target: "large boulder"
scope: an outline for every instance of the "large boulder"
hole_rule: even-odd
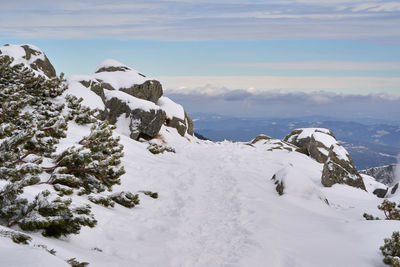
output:
[[[38,74],[46,76],[49,78],[52,78],[56,76],[56,72],[53,66],[50,62],[45,54],[38,48],[34,46],[30,45],[10,45],[8,44],[0,47],[0,56],[6,56],[14,58],[13,64],[23,64],[28,67],[34,70]]]
[[[127,132],[131,138],[136,140],[140,138],[151,139],[157,135],[164,121],[165,115],[164,111],[151,102],[146,101],[130,96],[120,95],[124,92],[112,91],[107,90],[105,93],[105,104],[106,108],[103,113],[103,118],[108,120],[114,124],[118,123],[118,126],[124,130],[128,130]]]
[[[133,69],[125,65],[114,60],[109,59],[101,63],[93,75],[89,76],[77,76],[73,78],[71,89],[76,94],[82,94],[82,87],[86,88],[101,98],[102,105],[102,118],[108,120],[112,123],[117,125],[117,128],[133,139],[138,139],[142,137],[148,139],[154,138],[158,133],[162,125],[175,128],[180,135],[193,134],[193,123],[182,107],[163,95],[163,91],[160,82],[149,78]],[[99,104],[95,106],[99,109]]]
[[[322,128],[303,128],[293,130],[289,135],[284,138],[284,141],[292,144],[298,147],[297,151],[301,153],[305,154],[311,157],[320,163],[325,163],[328,157],[330,145],[336,145],[337,147],[341,147],[336,140],[333,134],[330,130]]]
[[[153,102],[153,103],[157,103],[158,100],[163,94],[162,86],[160,82],[156,80],[151,80],[147,81],[142,84],[135,84],[128,88],[121,88],[120,90],[135,97]]]
[[[80,81],[84,86],[89,88],[97,94],[103,96],[102,89],[122,91],[132,96],[145,100],[150,101],[156,104],[159,98],[162,96],[163,92],[162,86],[159,81],[147,78],[145,75],[123,64],[109,58],[101,63],[96,70],[94,75]]]
[[[329,150],[328,158],[324,164],[322,173],[321,182],[325,187],[330,187],[335,184],[345,184],[366,190],[363,180],[360,175],[355,168],[351,161],[347,161],[339,157],[334,151],[333,146]]]
[[[329,187],[336,183],[345,184],[363,189],[365,190],[365,185],[360,175],[356,169],[351,158],[345,148],[340,145],[330,130],[322,128],[304,128],[300,129],[297,129],[284,138],[284,141],[292,144],[298,147],[297,151],[306,154],[320,163],[324,164],[321,180],[321,183],[325,186]]]

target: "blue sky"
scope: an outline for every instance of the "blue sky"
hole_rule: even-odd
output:
[[[160,0],[156,1],[94,0],[85,1],[71,0],[47,1],[16,0],[3,3],[0,12],[0,40],[4,43],[31,43],[41,48],[48,56],[58,71],[68,74],[91,74],[100,62],[107,58],[113,58],[162,81],[165,89],[173,93],[185,91],[192,92],[196,90],[207,93],[225,89],[233,90],[240,89],[247,92],[273,90],[288,92],[304,92],[325,91],[340,94],[387,94],[400,97],[400,1],[366,0],[286,0],[281,1],[233,0],[210,1],[206,0]]]

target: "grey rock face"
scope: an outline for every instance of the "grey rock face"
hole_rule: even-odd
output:
[[[332,132],[326,129],[320,129],[317,128],[313,129],[297,129],[283,139],[288,142],[298,147],[297,151],[307,155],[319,162],[324,164],[321,180],[321,183],[328,188],[337,183],[341,184],[345,184],[365,190],[365,186],[363,181],[346,150],[337,142]],[[311,134],[302,136],[303,131],[307,131]],[[327,147],[326,143],[329,143],[331,147]]]
[[[132,109],[121,99],[114,97],[110,99],[106,99],[104,90],[118,90],[137,98],[140,98],[155,103],[162,95],[162,85],[157,81],[147,81],[142,84],[135,84],[128,88],[115,88],[108,83],[100,79],[93,79],[91,80],[84,80],[80,81],[81,84],[100,96],[105,105],[105,109],[102,113],[102,119],[106,119],[115,124],[118,118],[121,114],[125,114],[125,116],[130,122],[129,128],[131,133],[130,137],[136,140],[140,138],[150,139],[155,137],[158,134],[165,119],[165,113],[160,109],[151,109],[149,112],[138,108],[136,109]],[[96,73],[103,72],[110,72],[131,70],[127,67],[121,66],[111,67],[100,68]]]
[[[298,147],[296,151],[307,155],[311,157],[320,163],[325,163],[327,159],[327,155],[321,152],[322,149],[328,152],[330,147],[326,147],[321,141],[315,140],[314,136],[303,138],[299,138],[299,136],[303,130],[301,129],[297,129],[293,131],[289,135],[285,137],[283,141],[290,143]],[[314,132],[326,134],[334,138],[335,138],[331,131],[321,131],[317,129]]]
[[[166,126],[171,127],[177,129],[178,133],[182,136],[184,136],[186,132],[187,128],[185,121],[176,117],[171,118],[173,119],[166,119]]]
[[[119,90],[124,92],[132,96],[155,103],[157,103],[158,99],[162,96],[163,92],[161,84],[155,80],[147,81],[142,84],[135,84],[131,86],[133,87],[127,88],[113,88],[110,84],[103,81],[99,79],[95,79],[91,80],[85,80],[81,81],[81,84],[88,88],[103,98],[104,94],[103,89],[112,90]]]
[[[45,75],[50,78],[56,77],[56,72],[53,66],[50,62],[47,57],[42,51],[34,49],[34,48],[28,45],[17,46],[23,49],[24,49],[25,55],[21,57],[26,60],[29,65],[29,67],[33,69],[34,70],[41,72]],[[40,56],[36,59],[32,63],[31,60],[33,56]],[[6,47],[11,46],[8,44],[3,46]],[[8,55],[2,55],[8,57],[10,56]],[[0,54],[2,54],[2,52],[0,49]],[[18,45],[14,45],[12,46],[16,46]]]
[[[360,173],[361,173],[374,177],[377,181],[387,185],[392,185],[395,179],[395,169],[396,165],[394,164],[390,164],[392,165],[387,165],[378,167],[370,168],[365,170],[361,170]]]
[[[129,128],[131,133],[130,136],[133,139],[137,140],[140,138],[150,139],[155,137],[160,130],[165,118],[165,113],[160,109],[151,109],[150,111],[146,111],[141,109],[132,109],[122,100],[115,97],[105,101],[106,110],[102,114],[102,118],[108,120],[114,124],[117,120],[118,117],[124,114],[126,119],[127,117],[130,123]]]
[[[131,133],[130,137],[133,139],[137,139],[140,137],[147,139],[153,138],[157,135],[160,130],[165,118],[165,113],[161,110],[150,110],[150,112],[147,112],[141,109],[136,109],[131,111],[131,123],[130,125]]]
[[[125,66],[106,66],[108,67],[103,67],[97,70],[95,73],[108,72],[125,71],[129,70],[131,69]],[[141,74],[144,78],[146,76],[142,74]]]
[[[44,61],[40,59],[35,60],[34,62],[30,64],[30,67],[35,70],[41,70],[47,77],[51,78],[56,77],[56,72],[53,66],[50,62],[45,54],[44,55],[43,53],[45,59]],[[24,45],[21,47],[25,50],[26,56],[24,57],[28,60],[30,60],[33,54],[35,56],[43,54],[42,53],[43,52],[32,49],[29,45]]]
[[[172,119],[168,118],[166,119],[165,124],[166,126],[171,127],[177,129],[178,133],[182,136],[184,136],[186,132],[187,133],[191,135],[193,135],[193,123],[190,117],[185,113],[185,120],[175,117],[172,117]]]
[[[126,93],[135,97],[149,101],[150,101],[156,104],[159,98],[163,95],[163,91],[162,86],[160,82],[155,80],[149,80],[151,81],[147,81],[142,84],[136,84],[129,88],[121,88],[120,90]]]
[[[379,189],[375,189],[373,192],[373,194],[380,198],[384,198],[388,191],[388,188],[384,189],[378,188]]]
[[[92,79],[78,81],[84,86],[100,96],[105,105],[105,109],[102,113],[102,118],[106,119],[115,124],[118,118],[123,114],[127,120],[129,120],[130,137],[137,140],[139,137],[150,139],[156,136],[160,130],[162,124],[171,127],[176,128],[179,134],[183,136],[187,133],[193,135],[193,123],[189,116],[185,113],[184,119],[175,117],[167,118],[166,114],[157,103],[164,93],[160,81],[141,79],[140,75],[145,78],[146,76],[124,65],[117,62],[113,65],[112,60],[105,64],[96,71],[97,74]],[[154,103],[155,105],[149,103],[153,108],[144,110],[130,105],[124,101],[128,101],[124,94]],[[125,88],[114,88],[116,83],[108,79],[113,76],[109,72],[118,72],[117,77],[123,77],[132,80],[132,86]],[[123,94],[109,98],[106,97],[107,90],[124,92]],[[134,81],[142,81],[142,84],[133,84]],[[107,75],[100,74],[108,71]]]
[[[321,182],[324,186],[329,187],[335,184],[345,184],[366,190],[364,183],[361,177],[355,168],[351,161],[345,161],[338,158],[331,147],[327,160],[324,164],[321,180]]]

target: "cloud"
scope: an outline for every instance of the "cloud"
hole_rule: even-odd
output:
[[[347,70],[345,71],[352,70],[400,70],[400,62],[361,62],[339,61],[296,61],[292,62],[250,62],[236,63],[222,64],[225,65],[239,67],[253,67],[270,69],[277,70],[342,70],[340,71]]]
[[[243,88],[268,89],[301,90],[306,91],[322,90],[346,93],[351,93],[366,94],[380,92],[392,92],[396,95],[400,94],[400,77],[365,77],[361,76],[347,77],[304,76],[161,76],[157,77],[163,84],[165,90],[175,90],[179,88],[210,88],[204,85],[210,84],[218,88],[234,89]]]
[[[351,11],[358,12],[362,11],[373,12],[396,12],[400,11],[400,3],[398,2],[384,2],[386,3],[378,2],[373,3],[369,2],[371,3],[365,3],[357,5],[351,9],[353,10]]]
[[[349,38],[353,39],[362,38],[392,38],[400,39],[398,28],[400,17],[395,15],[400,12],[399,3],[383,1],[378,2],[374,1],[367,5],[359,1],[221,1],[138,1],[116,0],[111,2],[103,0],[96,1],[92,0],[86,1],[71,0],[47,1],[16,0],[3,3],[0,12],[0,34],[16,37],[33,38],[49,37],[54,38],[106,38],[110,37],[127,38],[148,38],[182,40],[205,39],[258,39],[298,38]],[[390,11],[392,16],[386,15]]]
[[[291,92],[280,90],[248,90],[242,89],[230,90],[209,85],[204,87],[179,89],[166,91],[165,94],[177,102],[182,104],[188,112],[216,113],[217,114],[241,117],[301,117],[315,115],[333,117],[339,119],[373,118],[378,119],[395,119],[400,117],[400,97],[392,96],[385,94],[371,94],[367,95],[351,94],[340,94],[332,92],[319,91],[307,92]]]

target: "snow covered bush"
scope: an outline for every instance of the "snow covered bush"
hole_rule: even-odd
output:
[[[79,233],[81,226],[85,226],[94,227],[97,222],[91,213],[90,206],[82,206],[71,208],[72,199],[62,199],[58,197],[53,200],[49,200],[50,192],[46,190],[38,194],[22,213],[22,218],[18,221],[18,225],[24,230],[34,231],[37,230],[43,230],[42,233],[45,236],[50,236],[59,237],[62,235],[75,234]]]
[[[393,267],[400,267],[400,233],[398,232],[393,232],[392,237],[390,238],[385,238],[384,241],[384,245],[380,247],[380,249],[384,257],[383,263],[384,261],[384,263]]]
[[[385,216],[387,220],[400,220],[400,209],[400,205],[397,205],[397,208],[395,202],[392,202],[386,199],[386,200],[383,201],[381,205],[378,206],[378,209],[383,211]]]
[[[29,243],[32,239],[31,237],[20,232],[14,231],[0,230],[0,236],[10,238],[14,243],[28,245]]]
[[[68,262],[71,266],[72,267],[85,267],[89,265],[89,263],[87,262],[80,262],[75,259],[76,258],[72,258],[68,260],[67,259],[67,264]]]
[[[125,173],[124,168],[120,166],[123,148],[118,137],[113,137],[113,127],[106,121],[100,121],[94,116],[97,111],[81,105],[82,100],[72,96],[62,96],[67,88],[63,76],[50,78],[39,74],[21,64],[14,64],[13,59],[7,56],[0,56],[0,179],[5,181],[3,188],[0,188],[0,224],[9,227],[17,226],[24,231],[40,231],[45,236],[59,237],[62,235],[77,234],[83,226],[93,227],[97,224],[89,205],[74,205],[71,198],[62,198],[66,195],[72,195],[75,189],[83,194],[96,193],[111,189],[113,185],[120,183],[119,177]],[[92,130],[76,144],[56,153],[56,145],[65,137],[69,120],[81,125],[89,124]],[[139,203],[137,196],[131,193],[123,193],[116,200],[131,208]],[[27,199],[24,193],[29,186],[36,186],[35,195]],[[44,184],[53,185],[54,191],[40,191]],[[108,205],[112,206],[114,202],[110,197]]]
[[[128,208],[132,208],[139,204],[140,203],[139,200],[138,194],[134,194],[130,192],[126,192],[122,191],[123,192],[116,193],[110,196],[112,200],[113,200],[117,203]]]
[[[21,197],[22,189],[17,183],[10,183],[3,188],[0,192],[0,223],[9,227],[17,225],[24,230],[33,231],[42,230],[43,236],[53,236],[58,237],[62,235],[74,234],[78,233],[82,226],[94,227],[97,223],[92,214],[89,206],[84,206],[71,208],[71,199],[52,198],[50,192],[46,190],[41,192],[30,202],[25,198]]]
[[[374,217],[374,216],[370,214],[364,213],[363,216],[366,220],[380,220],[380,218],[378,217]]]
[[[152,144],[149,145],[147,149],[153,154],[161,154],[165,152],[167,152],[176,153],[175,149],[170,147],[165,146],[152,143]]]
[[[102,122],[97,122],[92,126],[90,134],[82,139],[79,143],[81,145],[79,148],[73,147],[68,148],[58,155],[55,159],[54,173],[49,183],[54,184],[59,184],[75,188],[84,187],[83,193],[101,192],[107,189],[110,190],[113,185],[120,184],[119,177],[125,173],[124,168],[119,166],[121,162],[120,159],[123,155],[123,147],[119,142],[119,137],[113,138],[112,133],[113,127],[106,121]]]
[[[106,207],[113,207],[115,206],[115,202],[110,198],[112,197],[106,196],[108,197],[100,196],[89,196],[88,199],[92,202],[96,204],[105,206]]]
[[[94,116],[96,114],[97,110],[91,109],[87,106],[83,106],[81,103],[83,100],[83,98],[79,98],[79,99],[75,96],[71,95],[67,95],[66,98],[69,111],[68,119],[70,120],[74,120],[76,123],[81,124],[85,124],[97,122]]]
[[[382,205],[378,205],[378,209],[382,211],[383,211],[386,220],[400,220],[400,204],[396,206],[396,203],[390,201],[386,199],[380,204]],[[378,217],[374,217],[374,216],[370,214],[364,213],[363,216],[366,220],[380,220],[380,218]]]

